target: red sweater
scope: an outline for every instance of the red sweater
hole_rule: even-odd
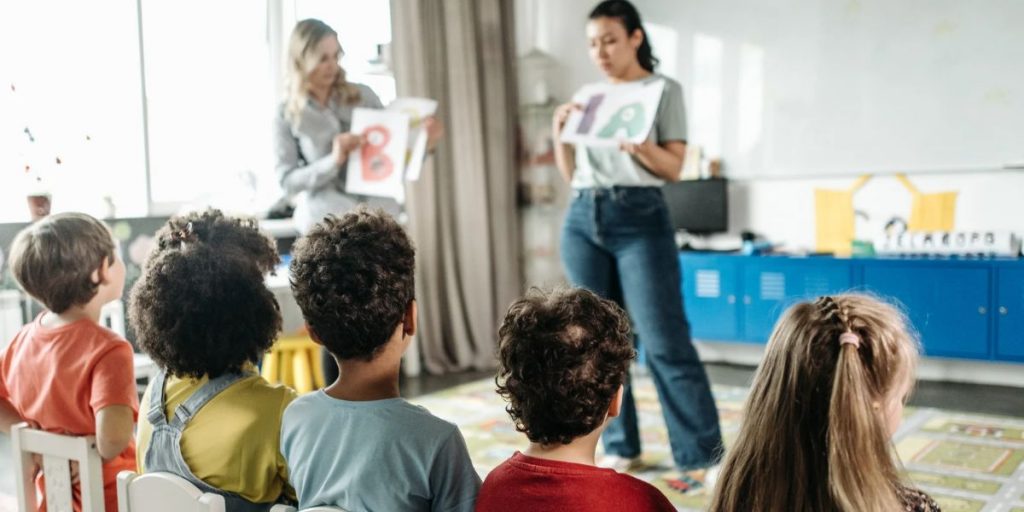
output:
[[[475,512],[545,512],[586,511],[590,512],[613,511],[620,512],[637,511],[675,512],[675,508],[660,491],[648,483],[613,470],[580,464],[555,461],[527,456],[518,452],[489,473],[480,490]]]

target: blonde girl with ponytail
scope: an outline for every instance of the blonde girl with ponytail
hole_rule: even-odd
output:
[[[714,512],[754,511],[777,512],[840,512],[939,511],[937,504],[923,492],[908,487],[901,481],[898,462],[890,438],[899,426],[904,404],[912,388],[919,348],[904,316],[892,306],[872,297],[848,293],[791,306],[775,327],[746,404],[745,418],[735,445],[729,450],[718,481],[710,510]]]

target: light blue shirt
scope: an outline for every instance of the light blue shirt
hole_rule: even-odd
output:
[[[300,509],[321,505],[337,506],[351,512],[473,511],[481,480],[472,465],[465,442],[457,426],[434,416],[425,409],[399,398],[364,402],[356,402],[334,399],[321,390],[296,399],[287,407],[282,420],[281,451],[287,462],[290,482],[296,491]]]
[[[606,188],[616,186],[634,186],[659,187],[664,184],[664,180],[650,172],[636,159],[627,153],[616,148],[575,145],[575,165],[571,185],[573,189],[596,188]],[[687,138],[686,116],[682,86],[676,81],[656,72],[638,81],[645,84],[664,79],[665,84],[649,138],[659,144],[674,141],[686,142]]]

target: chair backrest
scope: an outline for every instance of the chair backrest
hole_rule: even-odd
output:
[[[122,471],[117,477],[118,512],[225,512],[226,508],[224,497],[217,494],[201,492],[196,486],[179,476],[168,473],[155,472],[139,475],[129,471]]]
[[[95,438],[58,435],[29,428],[28,423],[20,423],[12,427],[11,437],[14,454],[16,487],[19,510],[31,511],[38,508],[35,489],[33,454],[41,454],[43,461],[43,473],[46,485],[45,495],[48,511],[72,511],[72,488],[70,468],[70,461],[78,462],[79,468],[82,512],[104,512],[102,461],[96,449]]]
[[[123,337],[126,337],[125,320],[125,310],[123,300],[115,300],[101,307],[100,325],[107,327]]]
[[[324,506],[315,507],[304,509],[297,512],[347,512],[346,510],[338,507]],[[270,512],[296,512],[296,508],[285,505],[276,505],[270,509]]]

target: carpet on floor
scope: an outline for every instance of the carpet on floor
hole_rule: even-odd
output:
[[[910,482],[931,494],[940,504],[944,512],[1024,512],[1024,418],[986,416],[934,409],[907,408],[903,425],[893,439]],[[463,433],[476,469],[483,476],[518,450],[523,450],[527,442],[525,436],[516,431],[504,408],[505,404],[495,392],[493,379],[485,379],[411,400],[438,416],[458,425]],[[634,394],[638,409],[643,446],[643,466],[632,474],[657,486],[680,511],[702,510],[707,506],[708,495],[685,495],[669,486],[668,482],[680,476],[672,467],[666,430],[653,384],[649,377],[639,376],[634,379]],[[737,434],[747,389],[742,387],[714,386],[713,390],[719,411],[723,435],[728,447]]]

